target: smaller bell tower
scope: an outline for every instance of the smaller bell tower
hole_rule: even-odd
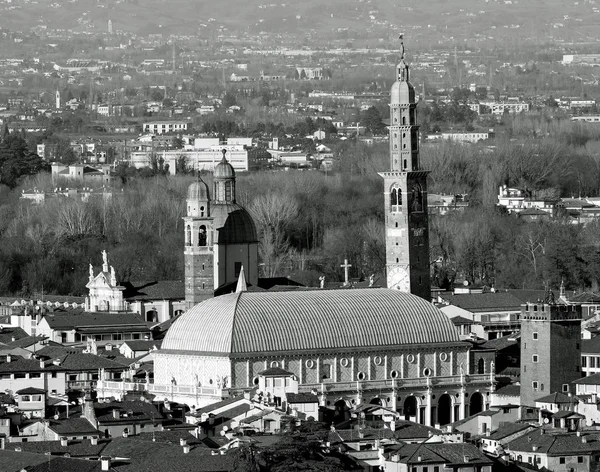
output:
[[[214,219],[211,215],[209,189],[205,182],[200,179],[196,182],[192,183],[188,189],[187,200],[187,215],[183,217],[185,237],[184,257],[185,269],[185,297],[187,309],[202,301],[213,297],[214,291],[214,240],[215,236],[214,225]]]

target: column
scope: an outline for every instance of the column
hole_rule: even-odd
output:
[[[337,382],[338,380],[338,359],[337,355],[334,359],[333,371],[332,372],[333,382]]]
[[[392,385],[391,400],[391,404],[390,406],[396,413],[397,409],[397,395],[398,391],[396,385],[396,379],[392,379]],[[387,355],[386,358],[387,360]]]
[[[431,388],[427,387],[426,398],[426,402],[425,421],[425,425],[427,426],[431,426],[431,418],[432,396],[432,392]]]
[[[356,406],[359,406],[362,402],[362,386],[360,382],[358,381],[356,381],[357,394],[356,395]]]
[[[459,420],[463,420],[466,416],[466,390],[464,384],[461,388],[459,396],[460,401],[459,412]]]

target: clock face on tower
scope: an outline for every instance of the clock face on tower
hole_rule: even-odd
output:
[[[392,267],[388,272],[388,288],[398,290],[405,292],[410,292],[410,277],[407,269],[400,267]]]

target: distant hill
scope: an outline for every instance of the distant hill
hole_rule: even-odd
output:
[[[346,28],[348,36],[381,35],[386,39],[397,31],[413,31],[413,35],[425,37],[433,35],[441,41],[459,38],[473,39],[528,38],[563,37],[583,40],[594,39],[600,34],[600,12],[592,2],[563,2],[559,0],[403,0],[304,0],[300,3],[281,0],[277,3],[267,3],[263,0],[224,0],[209,2],[202,0],[72,0],[68,2],[48,0],[24,3],[18,0],[0,5],[0,27],[23,30],[42,25],[55,29],[69,29],[79,31],[106,31],[108,19],[112,19],[114,29],[144,34],[150,33],[215,35],[225,26],[227,32],[283,32],[288,34],[305,33],[315,29],[317,33],[337,32]]]

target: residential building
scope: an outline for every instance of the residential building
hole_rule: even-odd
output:
[[[18,358],[9,355],[5,357],[5,362],[0,363],[0,391],[5,391],[16,392],[24,389],[33,388],[43,390],[53,394],[64,395],[66,391],[66,369],[58,365],[48,364],[42,360]]]
[[[430,470],[435,472],[451,467],[454,472],[469,472],[475,470],[482,472],[492,472],[493,461],[481,452],[478,448],[471,444],[448,444],[438,443],[432,444],[427,443],[423,444],[402,444],[390,447],[383,455],[383,472],[425,472]]]
[[[543,468],[556,472],[588,472],[594,469],[595,465],[600,459],[600,446],[597,433],[583,432],[569,433],[549,431],[542,427],[521,436],[509,442],[506,446],[506,450],[511,460],[539,468]]]

